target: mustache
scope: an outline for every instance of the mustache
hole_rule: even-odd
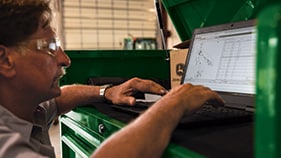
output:
[[[66,75],[66,68],[64,67],[61,68],[62,76]]]
[[[66,68],[65,67],[61,67],[60,72],[57,77],[60,79],[61,78],[65,75],[66,75]]]

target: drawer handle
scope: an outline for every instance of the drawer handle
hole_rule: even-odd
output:
[[[105,128],[104,124],[99,124],[98,126],[98,130],[100,134],[103,134],[105,132]]]

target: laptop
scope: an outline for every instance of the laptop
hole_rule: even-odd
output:
[[[207,103],[192,116],[188,116],[182,119],[181,123],[200,122],[203,120],[218,120],[231,121],[252,120],[255,109],[254,105],[255,93],[255,77],[256,43],[256,29],[255,20],[247,20],[249,21],[244,21],[213,26],[195,29],[191,41],[181,82],[181,84],[187,83],[191,83],[195,85],[204,85],[219,93],[226,103],[224,107],[215,109]],[[119,106],[114,106],[114,108],[127,112],[138,114],[142,113],[148,105],[142,102],[141,104],[133,107]],[[213,114],[212,110],[216,111],[213,116],[208,117]]]

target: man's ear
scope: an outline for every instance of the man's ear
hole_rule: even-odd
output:
[[[14,64],[11,56],[9,55],[8,48],[2,45],[0,45],[0,75],[2,76],[9,77],[13,77],[11,76],[15,75]]]

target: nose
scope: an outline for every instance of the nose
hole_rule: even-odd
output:
[[[59,65],[66,68],[70,66],[71,65],[71,61],[69,57],[64,51],[61,47],[60,47],[58,51],[59,51],[57,54],[57,60]]]

